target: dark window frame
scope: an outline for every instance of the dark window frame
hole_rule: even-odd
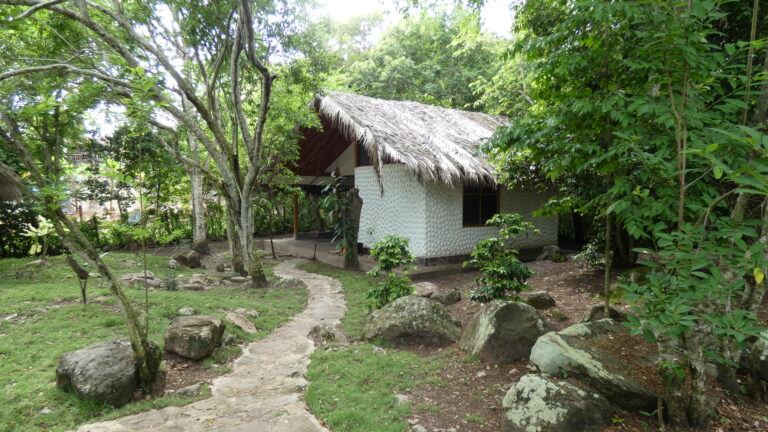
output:
[[[500,192],[498,188],[482,187],[472,187],[464,186],[462,192],[462,227],[465,228],[484,227],[486,222],[495,214],[500,213]],[[480,224],[474,223],[467,223],[467,219],[466,210],[467,204],[466,202],[467,196],[479,197],[478,202],[478,210],[480,220]],[[486,200],[493,200],[495,205],[493,214],[488,215],[483,215],[483,204]]]

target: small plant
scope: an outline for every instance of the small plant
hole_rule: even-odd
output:
[[[49,236],[55,233],[54,228],[52,223],[42,216],[38,215],[38,225],[36,228],[31,224],[27,224],[27,228],[20,234],[33,239],[33,243],[29,250],[29,254],[33,256],[40,253],[42,258],[45,258],[48,250],[49,240]]]
[[[573,256],[573,260],[580,269],[600,269],[604,268],[605,263],[603,255],[601,251],[604,243],[604,238],[600,235],[598,235],[585,245],[579,253]]]
[[[487,221],[486,225],[499,227],[499,233],[498,237],[487,238],[475,244],[475,247],[471,254],[471,260],[464,263],[465,267],[472,266],[478,269],[482,274],[476,280],[478,287],[470,293],[470,299],[479,302],[489,302],[496,299],[515,300],[520,292],[531,288],[525,283],[533,274],[528,267],[519,260],[518,251],[507,247],[508,242],[521,233],[534,228],[531,223],[523,221],[520,214],[497,214]]]
[[[378,309],[400,297],[412,294],[413,290],[412,282],[408,277],[408,264],[412,263],[415,259],[409,249],[409,243],[408,239],[393,235],[388,235],[372,246],[371,257],[379,263],[367,273],[373,276],[385,275],[388,279],[369,290],[366,296],[370,303],[369,308]],[[402,275],[398,275],[394,270],[404,265]]]

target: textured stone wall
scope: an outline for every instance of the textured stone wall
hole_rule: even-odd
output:
[[[359,189],[359,193],[363,203],[358,241],[368,247],[388,234],[393,234],[409,239],[411,249],[413,254],[418,257],[422,257],[426,255],[425,188],[407,169],[404,165],[394,164],[389,164],[382,167],[382,175],[384,190],[384,195],[380,195],[379,185],[372,166],[355,168],[355,186]]]
[[[426,255],[421,256],[427,258],[470,254],[473,249],[474,244],[483,239],[497,234],[497,229],[492,227],[462,227],[462,212],[463,192],[462,188],[453,188],[439,183],[429,183],[425,185],[427,199],[426,206],[427,222]],[[541,232],[530,235],[522,235],[514,240],[511,247],[524,248],[556,244],[558,227],[557,217],[532,217],[531,213],[541,207],[547,199],[546,195],[530,192],[502,190],[500,198],[500,212],[505,213],[519,213],[534,224]]]
[[[497,229],[490,227],[474,227],[466,228],[462,226],[462,189],[431,182],[421,185],[404,165],[392,164],[381,167],[385,194],[380,196],[378,183],[372,166],[355,168],[355,184],[363,201],[359,237],[359,241],[368,247],[386,235],[393,234],[408,238],[413,254],[420,258],[444,257],[469,254],[477,241],[497,234]],[[500,211],[506,213],[520,213],[530,221],[541,231],[537,234],[522,235],[513,242],[512,247],[523,248],[557,244],[557,217],[532,217],[531,213],[541,207],[548,197],[539,193],[503,190],[500,199]]]

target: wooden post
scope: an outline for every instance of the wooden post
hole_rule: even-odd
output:
[[[299,231],[299,219],[298,198],[298,194],[295,190],[293,193],[293,228],[294,238],[296,237]]]

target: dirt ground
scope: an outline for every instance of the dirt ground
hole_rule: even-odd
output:
[[[415,412],[409,422],[425,427],[428,432],[456,432],[460,431],[479,432],[500,430],[501,402],[508,389],[522,376],[536,370],[527,360],[505,365],[487,365],[469,357],[454,345],[443,348],[415,347],[404,348],[426,356],[443,352],[444,366],[440,372],[440,382],[426,384],[413,390],[410,395]],[[556,308],[541,312],[552,330],[560,330],[581,321],[592,305],[600,301],[597,297],[603,283],[603,271],[578,269],[570,260],[563,263],[536,261],[527,263],[536,276],[527,282],[535,290],[547,290],[556,300]],[[713,389],[714,394],[721,398],[714,424],[705,432],[768,431],[768,407],[753,400],[727,395],[718,389]],[[618,411],[614,415],[613,424],[603,432],[646,431],[660,429],[655,416]],[[443,287],[456,287],[463,294],[474,288],[477,272],[459,272],[424,279]],[[460,302],[448,307],[451,314],[464,328],[482,305],[468,300],[464,295]],[[666,427],[671,432],[676,429]]]

